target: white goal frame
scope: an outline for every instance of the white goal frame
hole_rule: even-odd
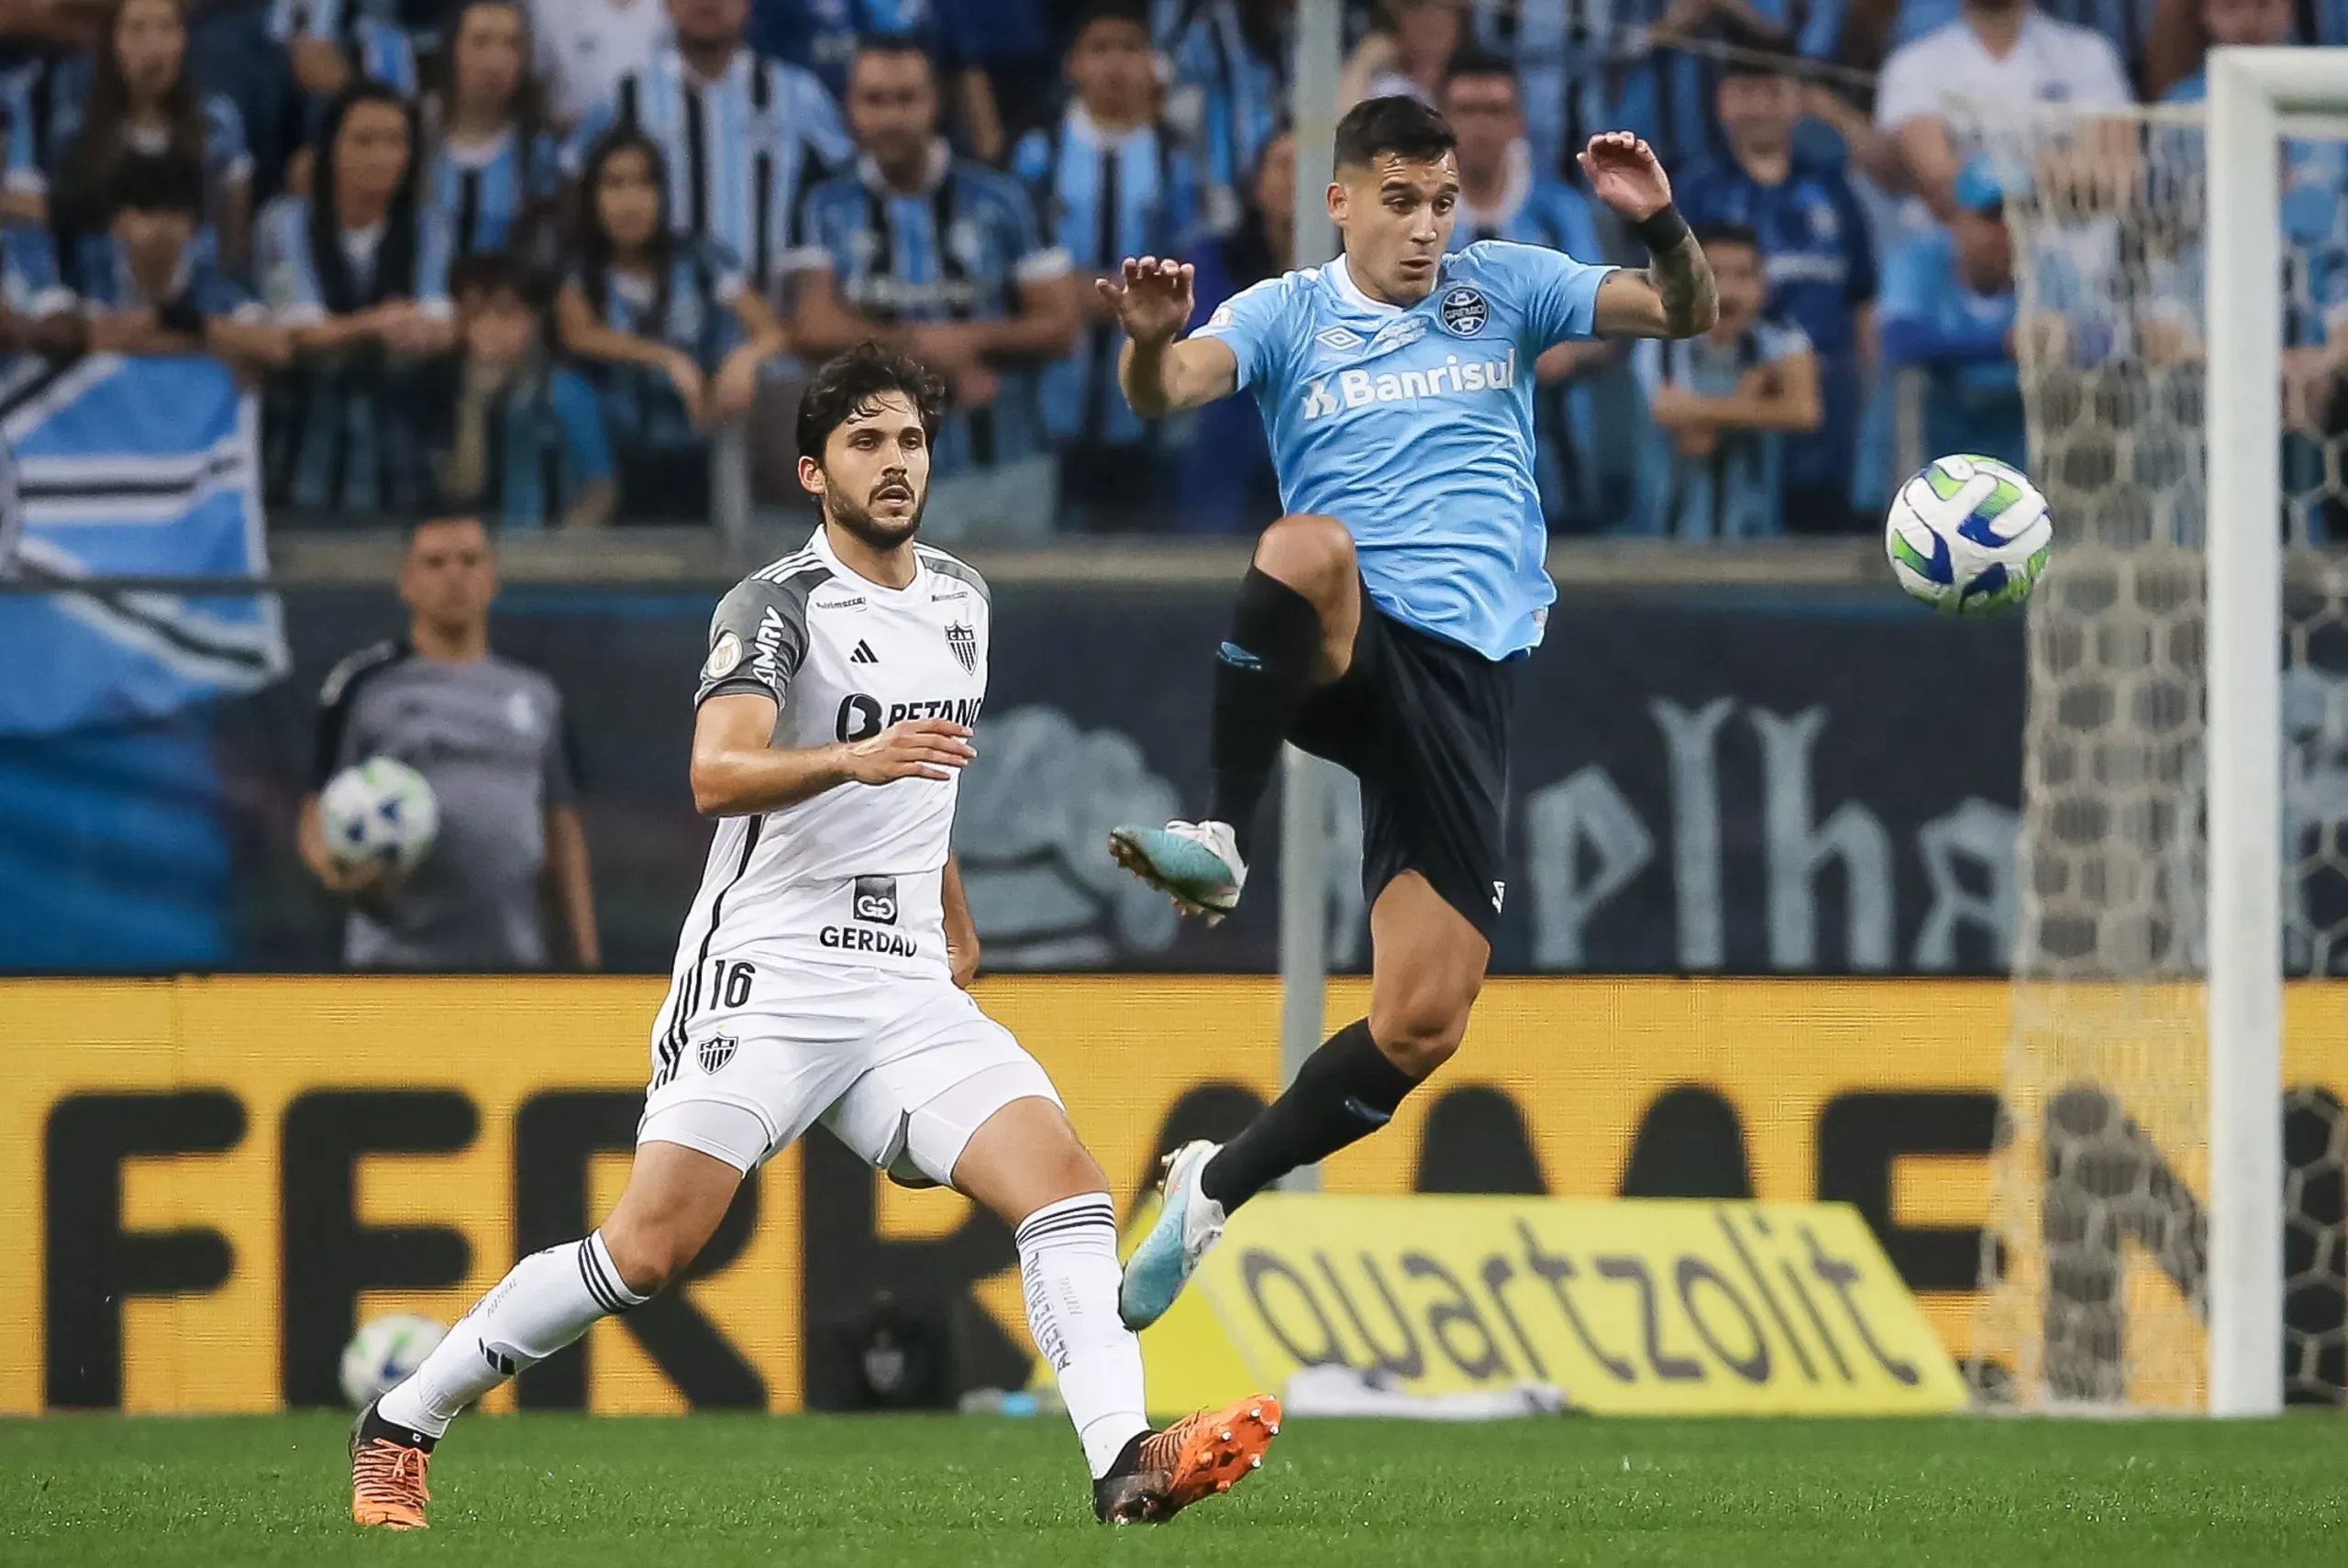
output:
[[[2281,787],[2282,493],[2278,466],[2282,331],[2279,117],[2286,113],[2348,112],[2348,50],[2294,48],[2224,49],[2208,55],[2206,297],[2207,346],[2207,979],[2210,1143],[2207,1411],[2215,1418],[2276,1415],[2283,1397],[2283,1160],[2276,1097],[2282,1078]]]

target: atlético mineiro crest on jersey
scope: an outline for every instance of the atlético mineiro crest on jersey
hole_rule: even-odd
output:
[[[978,658],[978,645],[975,630],[970,626],[964,624],[953,624],[946,628],[945,635],[948,646],[966,673],[974,674]]]
[[[1438,319],[1445,331],[1459,337],[1473,337],[1483,332],[1489,318],[1489,306],[1483,295],[1472,287],[1460,285],[1446,288],[1438,304]]]
[[[715,1074],[726,1066],[734,1056],[737,1048],[737,1039],[729,1035],[714,1035],[701,1041],[698,1045],[698,1058],[701,1068],[706,1074]]]

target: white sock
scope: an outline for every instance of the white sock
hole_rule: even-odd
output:
[[[457,1413],[503,1381],[574,1342],[598,1320],[640,1304],[648,1298],[627,1290],[599,1232],[526,1257],[462,1319],[409,1377],[381,1398],[377,1412],[387,1421],[438,1439]]]
[[[1055,1202],[1028,1216],[1016,1231],[1028,1320],[1038,1351],[1053,1368],[1069,1414],[1079,1433],[1093,1479],[1101,1478],[1134,1436],[1150,1430],[1145,1414],[1143,1361],[1137,1340],[1118,1318],[1117,1299],[1120,1279],[1113,1207],[1107,1193],[1090,1193]]]

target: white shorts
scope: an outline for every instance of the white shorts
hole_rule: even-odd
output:
[[[818,1119],[860,1157],[908,1186],[946,1185],[969,1137],[1003,1105],[1030,1097],[1060,1103],[1048,1077],[1006,1030],[982,1012],[969,995],[945,979],[912,979],[870,969],[760,966],[742,1007],[711,1004],[653,1041],[653,1077],[637,1142],[670,1142],[700,1151],[748,1173],[803,1136]]]

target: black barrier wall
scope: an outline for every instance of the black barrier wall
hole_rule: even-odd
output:
[[[1501,972],[1980,974],[1999,972],[2012,927],[2023,646],[2019,623],[1940,621],[1902,603],[1774,592],[1767,597],[1598,599],[1561,603],[1547,645],[1522,663],[1508,889],[1494,962]],[[280,595],[291,673],[254,694],[127,723],[0,734],[0,969],[332,969],[339,952],[338,912],[292,852],[293,820],[308,780],[316,691],[338,659],[404,624],[389,593],[327,590]],[[1203,791],[1208,664],[1228,613],[1224,592],[1002,589],[980,759],[967,777],[958,842],[991,966],[1060,970],[1266,971],[1275,965],[1276,867],[1262,864],[1242,911],[1214,933],[1178,927],[1165,905],[1114,871],[1102,849],[1109,826],[1197,808]],[[509,590],[493,623],[499,651],[548,670],[563,690],[581,757],[607,962],[618,969],[664,973],[708,843],[683,784],[692,690],[717,586],[693,591]],[[1366,962],[1368,936],[1357,880],[1358,808],[1348,787],[1332,818],[1331,951],[1341,968]]]

